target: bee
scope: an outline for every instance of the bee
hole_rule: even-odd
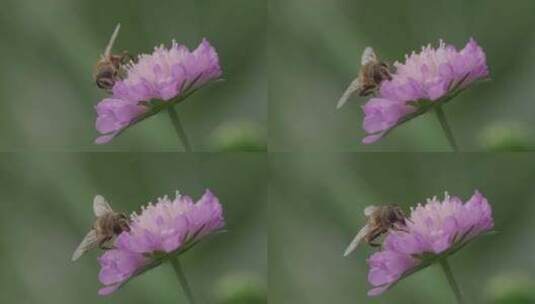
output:
[[[90,250],[96,247],[103,249],[112,249],[106,245],[123,231],[130,231],[129,224],[130,222],[128,217],[124,214],[115,212],[108,203],[102,196],[98,195],[94,197],[93,205],[93,209],[96,219],[91,229],[84,238],[74,252],[72,257],[72,261],[75,261],[85,253]]]
[[[392,69],[387,63],[380,61],[374,51],[372,47],[367,47],[364,51],[361,58],[361,68],[357,78],[353,80],[337,103],[337,109],[341,108],[347,101],[354,92],[358,92],[359,96],[367,96],[378,91],[376,90],[384,80],[391,80]]]
[[[370,245],[375,247],[380,245],[372,242],[377,239],[377,238],[391,229],[396,230],[404,230],[407,218],[400,207],[395,205],[388,205],[384,206],[369,206],[364,210],[364,214],[367,218],[367,224],[361,228],[344,252],[344,256],[347,256],[353,252],[358,247],[362,240],[363,240]]]
[[[118,34],[120,28],[120,24],[118,24],[115,29],[105,50],[98,62],[97,62],[94,70],[93,77],[98,87],[105,90],[110,91],[113,87],[116,81],[124,77],[125,73],[123,66],[133,59],[126,51],[120,55],[112,54],[111,51]]]

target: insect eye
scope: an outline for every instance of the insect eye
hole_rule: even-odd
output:
[[[379,72],[378,72],[374,74],[374,81],[378,83],[380,83],[383,79],[383,77],[381,73]]]
[[[391,212],[390,212],[388,217],[389,221],[393,222],[398,220],[399,217],[397,212],[393,211]]]
[[[114,233],[119,234],[121,233],[123,229],[122,229],[121,225],[117,223],[118,224],[115,224],[113,228],[114,232]]]
[[[96,83],[99,88],[105,89],[113,87],[114,83],[112,80],[108,79],[97,79]]]
[[[98,78],[109,78],[113,76],[113,71],[108,69],[107,69],[103,71],[102,71],[98,74]]]

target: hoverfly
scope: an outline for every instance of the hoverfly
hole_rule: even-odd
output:
[[[130,221],[128,217],[124,214],[115,212],[110,206],[108,202],[102,196],[98,195],[94,197],[93,206],[93,210],[96,217],[95,221],[92,227],[74,252],[72,257],[72,261],[75,261],[85,253],[90,250],[97,247],[104,249],[110,249],[107,244],[123,231],[130,231],[129,225]]]

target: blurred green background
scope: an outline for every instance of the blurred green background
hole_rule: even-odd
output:
[[[269,249],[268,257],[269,271],[269,302],[278,304],[295,303],[319,304],[328,303],[425,303],[448,304],[456,302],[441,269],[433,266],[408,277],[381,296],[368,299],[367,265],[365,260],[374,250],[364,245],[346,259],[341,255],[356,233],[365,223],[362,209],[371,204],[397,203],[405,209],[436,195],[443,198],[444,190],[466,201],[477,188],[487,197],[492,207],[497,234],[480,238],[450,258],[451,267],[467,298],[467,303],[508,304],[520,304],[535,303],[535,244],[533,240],[533,223],[535,219],[535,189],[532,184],[535,177],[535,163],[532,155],[509,153],[470,153],[464,154],[440,153],[276,153],[271,156],[270,176]]]
[[[152,52],[154,46],[171,43],[173,38],[194,50],[205,36],[218,51],[225,81],[204,88],[176,108],[195,151],[251,150],[250,144],[244,148],[242,141],[254,142],[253,150],[265,150],[267,118],[266,34],[267,22],[267,4],[265,0],[164,0],[152,1],[130,0],[3,0],[0,15],[0,67],[0,151],[36,150],[73,151],[173,151],[182,149],[166,113],[162,113],[132,128],[108,145],[99,146],[92,143],[97,134],[94,128],[95,114],[94,105],[106,95],[95,86],[92,76],[94,66],[118,21],[123,25],[115,46],[115,51],[127,50],[132,54]],[[244,123],[253,126],[257,131],[254,138],[234,138],[235,133],[228,134],[223,131],[230,126],[242,127]]]
[[[269,107],[270,151],[450,151],[436,117],[428,114],[398,128],[383,140],[375,144],[366,146],[359,143],[363,137],[361,106],[367,99],[355,97],[341,110],[335,110],[336,102],[347,86],[357,74],[361,53],[366,46],[373,46],[380,57],[393,61],[404,59],[404,55],[429,43],[436,45],[441,38],[459,48],[463,48],[470,37],[474,37],[485,50],[493,81],[469,89],[444,108],[462,151],[498,150],[531,150],[535,147],[533,127],[535,123],[534,83],[535,29],[535,0],[502,1],[498,0],[376,0],[271,0],[269,16]]]
[[[131,212],[137,210],[144,204],[166,194],[173,195],[177,189],[197,200],[207,187],[218,196],[224,208],[227,232],[215,235],[201,242],[181,257],[183,267],[199,303],[232,304],[265,304],[267,283],[267,160],[265,155],[246,153],[192,154],[173,153],[2,153],[0,161],[0,198],[2,209],[0,215],[0,303],[40,304],[85,303],[187,303],[170,265],[163,265],[134,279],[110,297],[97,296],[99,267],[97,262],[98,250],[88,253],[75,263],[70,262],[72,253],[93,223],[92,201],[95,194],[102,194],[116,210]]]
[[[533,236],[535,163],[529,154],[318,153],[322,151],[450,151],[436,118],[429,114],[400,127],[378,144],[362,146],[362,99],[354,98],[343,110],[335,111],[336,100],[356,74],[361,51],[370,44],[384,59],[401,60],[406,53],[442,38],[460,48],[473,35],[486,51],[493,81],[468,90],[445,108],[462,151],[532,150],[535,145],[532,93],[535,49],[535,2],[528,0],[505,1],[491,0],[399,0],[227,0],[97,1],[81,0],[4,0],[0,16],[0,139],[0,151],[19,151],[0,154],[0,199],[4,211],[0,213],[0,303],[177,303],[184,300],[170,268],[164,266],[135,279],[110,298],[98,297],[96,252],[73,264],[69,257],[92,223],[91,202],[95,194],[102,194],[119,210],[135,210],[148,201],[179,189],[197,199],[206,187],[218,194],[224,206],[229,232],[209,239],[183,257],[185,269],[200,303],[233,304],[265,304],[268,280],[270,303],[452,303],[453,298],[441,273],[433,267],[415,274],[379,298],[368,299],[365,258],[373,251],[364,247],[348,259],[341,254],[363,222],[362,209],[368,204],[394,202],[407,207],[446,190],[465,199],[477,188],[486,195],[493,206],[498,234],[475,242],[451,259],[452,267],[471,303],[535,304],[535,265]],[[94,105],[105,95],[92,83],[91,72],[117,21],[123,25],[115,48],[133,53],[150,52],[154,46],[176,40],[193,48],[206,36],[219,52],[225,81],[203,89],[176,108],[196,151],[266,151],[296,151],[308,153],[292,154],[207,153],[189,154],[157,153],[64,153],[80,151],[171,151],[182,150],[165,112],[132,128],[108,145],[94,145]],[[267,214],[268,184],[270,188],[269,220]]]

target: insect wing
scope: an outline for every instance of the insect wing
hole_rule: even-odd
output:
[[[104,197],[100,195],[96,195],[93,202],[93,207],[94,213],[96,217],[100,217],[107,214],[112,213],[113,213],[113,210],[109,204],[105,199]]]
[[[353,93],[359,90],[360,84],[359,78],[356,78],[348,87],[342,96],[338,101],[337,105],[337,109],[339,109],[346,103]]]
[[[365,226],[361,228],[344,252],[344,256],[348,256],[350,254],[354,251],[355,251],[358,246],[363,238],[369,233],[370,229],[369,225],[367,223]]]
[[[87,234],[79,245],[74,252],[72,257],[72,261],[76,261],[79,258],[86,252],[91,249],[96,247],[97,243],[97,238],[96,231],[92,228]]]
[[[120,27],[120,22],[116,27],[105,50],[104,55],[106,58],[110,56],[113,45],[118,35]]]
[[[379,209],[377,206],[371,205],[367,207],[364,210],[364,214],[366,217],[370,217],[373,213]]]
[[[377,57],[372,47],[366,47],[362,55],[361,60],[361,64],[364,65],[365,65],[371,62],[377,62]]]

